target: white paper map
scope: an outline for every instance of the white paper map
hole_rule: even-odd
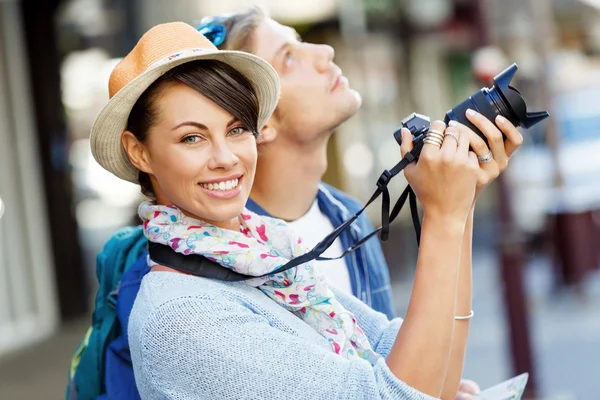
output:
[[[524,373],[508,380],[493,386],[477,394],[473,399],[482,400],[520,400],[522,396],[528,380],[528,373]]]

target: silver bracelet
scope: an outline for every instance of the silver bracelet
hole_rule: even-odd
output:
[[[472,309],[470,313],[470,314],[466,316],[455,316],[455,320],[467,320],[471,319],[474,315],[474,311]]]

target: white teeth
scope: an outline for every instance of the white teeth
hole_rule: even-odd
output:
[[[201,184],[201,186],[209,190],[221,191],[226,190],[231,190],[237,187],[239,182],[239,179],[233,179],[235,180],[222,181],[218,183],[215,183]]]

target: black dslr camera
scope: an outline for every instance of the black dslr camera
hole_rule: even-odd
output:
[[[545,111],[527,112],[526,102],[518,90],[509,85],[518,68],[516,64],[513,64],[494,78],[494,85],[489,88],[483,88],[447,112],[444,119],[447,124],[450,120],[455,120],[469,127],[487,142],[485,137],[466,117],[465,113],[468,108],[474,109],[494,123],[497,115],[501,115],[509,120],[513,125],[528,128],[540,122],[550,115]],[[410,130],[413,136],[413,143],[425,139],[430,123],[429,117],[414,113],[401,120],[401,127],[393,134],[396,141],[401,145],[401,128],[406,128]]]

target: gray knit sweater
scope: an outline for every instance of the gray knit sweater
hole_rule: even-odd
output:
[[[128,333],[137,386],[143,399],[282,399],[290,400],[305,399],[395,399],[418,400],[432,398],[410,387],[392,374],[385,362],[402,321],[398,318],[390,322],[384,315],[374,311],[354,297],[335,292],[341,303],[353,313],[374,349],[381,357],[374,367],[364,360],[348,360],[334,353],[326,340],[303,321],[277,304],[257,289],[241,283],[227,283],[171,272],[151,272],[144,278],[131,314]]]

